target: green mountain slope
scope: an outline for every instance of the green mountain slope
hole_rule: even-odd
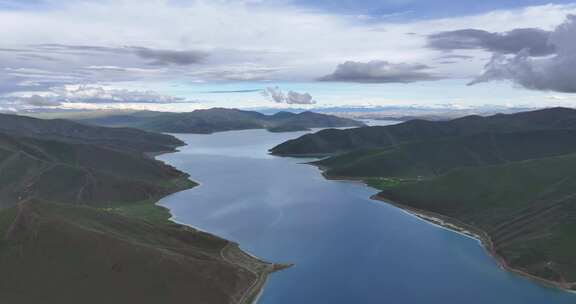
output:
[[[412,121],[395,126],[323,131],[282,144],[272,150],[276,154],[306,154],[339,153],[313,163],[323,168],[326,177],[364,180],[369,185],[382,191],[374,197],[409,211],[427,220],[477,236],[504,267],[520,274],[561,288],[576,289],[576,207],[576,110],[558,108],[530,112],[486,117],[468,117],[445,122]]]
[[[71,304],[76,303],[250,303],[260,291],[269,273],[287,266],[266,263],[246,254],[235,244],[211,235],[170,222],[170,212],[154,204],[161,197],[196,185],[183,173],[146,155],[149,152],[158,152],[173,148],[181,142],[174,137],[135,130],[92,127],[60,120],[45,121],[15,116],[0,117],[0,270],[0,302],[14,304],[47,303]],[[1,124],[12,121],[23,129],[13,130]],[[132,140],[125,136],[136,135]]]
[[[49,140],[54,140],[75,143],[93,144],[104,147],[133,152],[160,152],[173,151],[175,147],[183,145],[181,141],[172,136],[147,132],[141,130],[126,128],[106,128],[94,126],[90,126],[66,120],[58,119],[46,120],[14,115],[0,114],[0,133],[4,133],[9,135]]]
[[[504,259],[509,266],[536,276],[565,284],[564,287],[573,288],[576,281],[576,194],[576,155],[563,156],[474,168],[464,168],[452,171],[443,176],[432,179],[391,186],[384,184],[379,185],[383,191],[379,195],[382,199],[396,202],[403,206],[450,217],[485,232],[492,242],[495,253]],[[372,185],[379,186],[375,181]]]
[[[363,149],[314,162],[324,169],[327,176],[334,177],[365,178],[370,177],[395,177],[406,178],[438,176],[445,173],[454,168],[483,166],[537,158],[541,158],[571,153],[576,153],[576,130],[540,130],[534,131],[503,133],[487,133],[465,136],[461,136],[406,143],[386,148]]]
[[[47,303],[151,303],[241,303],[254,293],[252,285],[273,270],[275,265],[263,263],[245,256],[236,245],[217,237],[175,224],[162,224],[138,220],[91,208],[36,202],[26,202],[13,209],[7,218],[0,219],[0,251],[0,267],[2,271],[0,278],[0,292],[3,302],[14,304]],[[244,263],[239,257],[244,256]]]
[[[79,122],[96,125],[119,127],[131,127],[156,132],[181,133],[197,133],[206,134],[223,131],[250,129],[266,129],[276,132],[283,132],[307,130],[311,128],[330,127],[354,127],[365,126],[361,122],[329,115],[310,112],[305,112],[297,114],[286,112],[281,112],[274,115],[265,115],[258,112],[233,109],[214,108],[206,110],[198,110],[186,113],[140,112],[115,114],[107,113],[100,116],[79,118]]]
[[[49,201],[98,206],[110,206],[116,204],[157,199],[170,193],[192,186],[186,175],[167,165],[138,153],[131,153],[103,148],[93,145],[81,144],[16,137],[0,134],[0,207],[14,206],[17,202],[33,198],[38,198]]]
[[[388,147],[408,142],[428,140],[434,138],[439,138],[469,135],[488,132],[497,133],[536,130],[559,129],[576,129],[576,110],[564,108],[552,108],[541,110],[511,114],[500,114],[488,117],[470,116],[449,121],[436,121],[414,120],[390,126],[379,126],[340,130],[323,130],[313,134],[308,134],[296,139],[285,142],[271,149],[271,153],[278,155],[322,155],[333,154],[351,151],[363,148],[379,148]]]

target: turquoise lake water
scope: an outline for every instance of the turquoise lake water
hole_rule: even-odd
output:
[[[247,251],[269,261],[295,263],[294,267],[272,275],[260,299],[260,304],[340,304],[372,303],[415,304],[425,303],[472,304],[498,303],[507,304],[535,304],[576,303],[576,295],[541,286],[528,280],[501,270],[477,241],[422,221],[392,206],[368,198],[376,192],[360,183],[324,180],[317,168],[302,163],[307,159],[285,158],[268,155],[267,150],[275,145],[305,133],[272,133],[262,130],[249,130],[219,133],[211,135],[176,135],[188,144],[180,152],[162,155],[160,159],[190,174],[192,179],[200,183],[198,187],[171,195],[159,203],[171,210],[175,220],[237,242]]]

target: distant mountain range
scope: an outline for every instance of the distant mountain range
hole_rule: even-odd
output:
[[[161,134],[147,132],[131,128],[117,128],[113,129],[87,125],[67,120],[59,119],[46,120],[22,116],[4,114],[0,114],[0,132],[8,135],[39,139],[44,140],[52,140],[71,143],[76,143],[91,144],[114,149],[135,152],[161,152],[174,151],[175,147],[183,145],[183,142],[174,137]]]
[[[206,110],[197,110],[192,112],[182,113],[153,112],[147,111],[127,113],[117,113],[95,114],[91,117],[78,117],[70,116],[70,118],[82,123],[94,125],[114,127],[128,127],[157,132],[178,133],[195,133],[206,134],[223,131],[251,129],[266,129],[273,132],[280,132],[303,131],[313,128],[344,127],[354,127],[365,126],[362,122],[330,115],[308,112],[296,113],[286,112],[279,112],[272,115],[266,115],[258,112],[233,109],[214,108]]]
[[[576,289],[576,249],[573,245],[576,231],[576,132],[576,110],[565,108],[551,108],[536,111],[488,116],[470,116],[449,121],[437,122],[415,120],[390,126],[360,128],[341,130],[324,130],[283,143],[271,149],[272,153],[280,155],[322,155],[328,157],[315,162],[328,178],[363,180],[382,192],[374,197],[389,202],[427,219],[477,236],[503,266],[520,274],[566,289]]]
[[[267,274],[275,270],[280,266],[262,262],[240,250],[237,245],[221,238],[170,222],[168,211],[155,205],[156,201],[164,196],[196,185],[187,175],[145,154],[171,151],[183,143],[172,136],[152,133],[135,129],[95,127],[63,120],[45,120],[9,115],[0,115],[0,270],[0,297],[2,303],[185,303],[247,303],[256,297]]]
[[[519,161],[563,155],[576,152],[576,130],[539,130],[504,133],[484,133],[462,136],[452,136],[439,139],[407,142],[392,146],[381,148],[362,149],[314,162],[320,166],[326,168],[325,175],[330,176],[371,177],[390,176],[404,178],[408,178],[416,176],[425,177],[433,177],[442,175],[456,168],[463,167],[479,167]]]
[[[314,112],[361,120],[382,120],[405,121],[413,119],[422,119],[438,121],[441,120],[448,120],[471,115],[480,115],[485,116],[500,113],[509,114],[539,109],[535,107],[523,106],[480,105],[475,105],[465,106],[453,104],[437,104],[435,105],[399,105],[377,106],[346,106],[318,107],[307,109]],[[276,108],[263,108],[254,110],[267,114],[274,114],[280,110]],[[285,110],[299,112],[307,110],[305,109],[292,108]]]
[[[285,142],[271,149],[272,154],[283,155],[317,154],[330,154],[346,152],[362,148],[386,147],[408,142],[477,134],[485,132],[497,133],[534,130],[559,129],[576,129],[576,110],[565,108],[553,108],[542,110],[509,114],[499,114],[485,117],[474,115],[447,121],[439,121],[413,120],[389,126],[379,126],[340,130],[329,129],[306,135],[296,139]]]

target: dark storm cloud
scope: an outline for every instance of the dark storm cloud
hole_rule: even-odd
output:
[[[556,28],[550,35],[550,42],[557,50],[554,56],[543,58],[533,58],[528,48],[515,55],[505,55],[496,53],[488,64],[485,66],[484,73],[469,84],[474,84],[496,80],[510,80],[521,86],[529,89],[561,92],[570,93],[576,93],[576,39],[576,16],[570,14],[565,22]]]
[[[554,54],[556,49],[555,46],[550,44],[549,40],[551,32],[534,28],[521,28],[501,33],[497,33],[474,29],[464,29],[452,31],[441,32],[428,36],[428,47],[435,49],[449,51],[453,50],[482,49],[493,53],[512,54],[516,54],[527,48],[529,56],[542,56]]]
[[[161,65],[189,65],[199,63],[203,61],[209,56],[206,52],[192,50],[188,51],[163,50],[146,48],[142,47],[131,47],[139,57],[152,60],[152,64]]]
[[[351,82],[366,83],[408,83],[420,81],[428,81],[442,78],[430,72],[430,67],[426,65],[413,63],[392,63],[385,61],[373,60],[375,61],[363,62],[348,61],[337,66],[336,70],[332,73],[319,79],[321,81]]]

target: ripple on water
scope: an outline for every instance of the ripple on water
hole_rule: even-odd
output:
[[[458,303],[553,304],[576,303],[576,297],[568,293],[544,287],[517,276],[501,270],[476,241],[453,232],[428,224],[389,205],[368,199],[375,191],[357,183],[324,180],[315,167],[301,164],[305,160],[269,156],[266,149],[304,133],[271,133],[261,130],[218,133],[211,135],[177,135],[188,144],[177,153],[162,155],[161,159],[190,174],[192,179],[202,183],[199,187],[174,194],[162,200],[161,204],[171,209],[176,220],[239,242],[241,247],[258,256],[271,261],[296,263],[294,267],[273,275],[260,299],[262,304],[333,303]]]

